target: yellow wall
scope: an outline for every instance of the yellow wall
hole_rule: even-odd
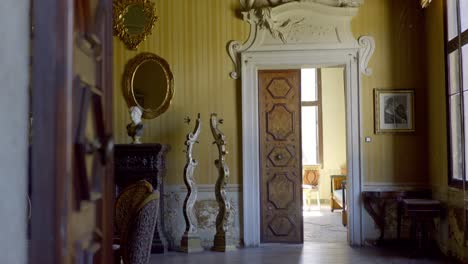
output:
[[[114,130],[116,143],[130,143],[125,127],[130,121],[122,94],[121,79],[125,63],[140,52],[152,52],[167,60],[174,75],[175,93],[172,105],[166,113],[154,120],[144,120],[145,128],[142,141],[148,143],[160,142],[172,145],[172,149],[168,155],[167,183],[183,183],[183,168],[185,164],[184,143],[186,133],[193,128],[194,122],[190,127],[183,123],[185,115],[194,118],[199,111],[202,117],[202,132],[200,136],[200,144],[196,145],[195,156],[199,161],[196,178],[199,184],[215,183],[217,175],[214,165],[217,154],[209,127],[210,112],[215,112],[226,121],[221,127],[227,137],[229,153],[227,159],[231,174],[230,183],[240,183],[241,175],[241,132],[240,91],[235,81],[229,78],[229,73],[234,67],[226,51],[227,41],[234,39],[247,39],[249,26],[234,15],[239,4],[238,0],[160,0],[155,2],[159,19],[151,35],[141,45],[137,51],[128,51],[118,38],[114,38],[114,82],[115,86],[114,115]]]
[[[215,182],[217,176],[213,163],[216,155],[208,125],[209,112],[218,112],[225,120],[223,127],[228,140],[228,161],[231,171],[230,183],[241,183],[242,162],[241,149],[241,104],[239,83],[229,78],[228,73],[232,70],[233,66],[226,52],[226,44],[230,39],[243,40],[247,39],[249,31],[248,25],[235,15],[240,3],[236,0],[161,0],[156,2],[157,12],[160,18],[153,32],[137,51],[127,51],[119,39],[114,39],[114,76],[115,90],[114,113],[114,132],[117,143],[129,143],[125,128],[130,119],[121,92],[121,78],[125,63],[139,52],[149,51],[161,56],[168,61],[174,74],[175,86],[175,97],[169,111],[156,119],[144,121],[146,126],[143,141],[167,143],[173,147],[169,154],[167,180],[169,184],[182,183],[182,173],[185,162],[183,150],[183,142],[189,129],[183,122],[184,115],[195,116],[197,112],[201,112],[204,123],[199,145],[195,153],[200,162],[197,172],[198,182],[206,184]],[[370,35],[376,39],[376,51],[370,65],[374,71],[372,77],[363,77],[362,90],[363,116],[363,134],[373,136],[373,143],[364,145],[363,152],[365,181],[388,182],[412,182],[427,181],[426,156],[427,146],[426,142],[425,97],[424,60],[423,17],[417,1],[399,0],[367,0],[361,8],[352,25],[355,36]],[[373,135],[373,88],[416,88],[416,135]]]
[[[322,101],[323,147],[323,168],[320,173],[320,193],[321,199],[330,199],[330,175],[341,174],[341,168],[346,162],[346,126],[345,105],[344,68],[322,68]]]
[[[445,69],[444,48],[443,1],[434,1],[426,12],[426,20],[427,72],[428,102],[428,115],[431,116],[428,123],[428,127],[429,131],[428,135],[430,152],[429,153],[429,174],[431,178],[431,184],[436,188],[441,188],[446,190],[447,186],[448,172],[447,147],[446,109]]]
[[[366,182],[409,182],[428,183],[427,165],[427,136],[426,93],[424,57],[425,53],[424,26],[424,17],[418,1],[400,0],[367,0],[360,9],[358,16],[352,21],[352,29],[355,36],[370,35],[375,38],[376,48],[374,55],[370,62],[373,73],[370,77],[362,76],[362,110],[363,136],[372,136],[372,143],[364,143],[363,148],[364,167],[363,171]],[[410,89],[415,89],[416,111],[416,134],[412,135],[394,134],[374,135],[373,88]]]

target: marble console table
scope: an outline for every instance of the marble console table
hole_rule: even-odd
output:
[[[398,212],[397,213],[397,238],[400,239],[401,227],[401,222],[403,210],[402,209],[402,203],[403,199],[426,199],[431,198],[431,194],[430,190],[409,190],[411,191],[401,190],[402,191],[395,190],[383,191],[378,190],[374,191],[364,191],[362,194],[364,207],[369,214],[372,218],[380,231],[380,235],[377,241],[374,243],[379,244],[384,240],[385,225],[385,221],[387,205],[393,202],[397,203]]]
[[[126,186],[137,181],[144,179],[151,183],[154,189],[160,191],[160,203],[156,229],[154,234],[151,253],[164,253],[167,249],[167,241],[164,236],[164,223],[163,219],[164,205],[164,190],[163,179],[166,169],[166,154],[170,149],[170,145],[156,144],[117,144],[114,151],[115,175],[115,182],[117,186],[117,191]]]

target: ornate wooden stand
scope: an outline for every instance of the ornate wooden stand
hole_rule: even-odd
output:
[[[187,195],[184,202],[183,211],[186,224],[186,228],[181,240],[181,251],[188,253],[204,251],[203,250],[200,239],[197,233],[197,229],[195,225],[196,221],[193,211],[193,207],[197,198],[197,188],[194,179],[193,173],[198,163],[192,156],[193,145],[198,142],[197,140],[201,130],[200,114],[198,114],[194,131],[188,134],[185,142],[186,148],[186,164],[184,168],[184,181],[187,188]],[[187,119],[187,123],[189,123],[190,119]]]
[[[230,206],[226,199],[225,188],[229,174],[229,169],[226,163],[225,156],[227,154],[226,147],[225,135],[218,129],[218,125],[224,121],[222,119],[218,121],[217,114],[213,113],[212,112],[210,120],[211,131],[215,140],[214,142],[217,146],[219,154],[219,159],[215,160],[215,164],[218,170],[219,175],[215,187],[215,195],[219,207],[219,211],[216,220],[216,233],[214,237],[214,244],[212,250],[222,252],[234,250],[237,248],[232,243],[231,245],[226,235],[228,227],[228,218],[230,211]]]
[[[115,145],[114,157],[115,169],[115,182],[119,189],[137,181],[144,179],[150,182],[155,190],[159,191],[160,195],[160,209],[157,220],[151,251],[153,253],[163,253],[167,248],[167,241],[164,236],[164,223],[163,219],[164,205],[164,200],[163,196],[164,190],[163,182],[162,178],[165,172],[166,154],[170,149],[170,145],[156,144],[121,144],[119,145]]]

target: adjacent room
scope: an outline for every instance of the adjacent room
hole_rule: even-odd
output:
[[[346,148],[346,126],[344,77],[345,72],[343,67],[330,67],[326,68],[301,68],[301,111],[302,119],[301,123],[302,141],[302,169],[303,181],[302,185],[304,228],[304,242],[320,242],[347,243],[347,219],[345,198],[346,194],[346,179],[347,171]]]

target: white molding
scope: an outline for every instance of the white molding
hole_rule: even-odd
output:
[[[355,5],[336,7],[310,0],[303,0],[298,2],[294,1],[286,3],[273,7],[254,8],[243,12],[243,20],[250,24],[250,34],[248,39],[243,44],[239,41],[233,40],[229,42],[227,47],[229,55],[234,64],[235,69],[230,74],[231,78],[236,79],[240,77],[240,53],[248,51],[302,50],[319,49],[358,48],[359,45],[351,30],[351,19],[357,14],[358,8],[354,7]],[[241,1],[243,6],[248,4]]]
[[[249,10],[253,7],[257,8],[262,7],[271,7],[287,3],[287,2],[300,1],[305,1],[314,2],[320,4],[336,7],[357,7],[361,6],[364,2],[364,0],[240,0],[241,7],[245,10]]]
[[[257,71],[261,69],[268,69],[279,68],[283,69],[292,68],[299,68],[303,66],[318,67],[343,65],[346,73],[347,136],[348,140],[347,146],[348,166],[349,173],[348,188],[350,200],[349,208],[350,212],[348,221],[350,229],[349,243],[357,246],[362,245],[361,215],[362,209],[360,196],[361,190],[361,142],[360,101],[359,74],[357,58],[359,49],[351,49],[321,50],[297,51],[255,52],[243,52],[242,57],[242,86],[243,154],[243,183],[244,223],[250,223],[244,226],[244,245],[249,246],[260,246],[260,220],[259,171],[258,106]]]
[[[361,125],[361,72],[367,76],[373,72],[367,66],[375,48],[373,37],[365,36],[356,41],[351,30],[351,20],[357,14],[361,1],[338,1],[349,3],[341,7],[329,5],[333,0],[300,0],[286,3],[273,7],[256,8],[243,12],[243,18],[251,27],[250,36],[243,45],[238,41],[231,41],[228,45],[228,51],[236,69],[229,75],[236,80],[242,73],[242,113],[243,189],[243,222],[244,240],[245,246],[260,246],[260,206],[258,112],[258,69],[285,69],[311,67],[341,66],[345,68],[347,145],[348,169],[348,209],[349,241],[351,245],[362,246],[362,207],[361,200],[362,182]],[[244,9],[256,4],[242,0]]]
[[[375,50],[375,41],[373,37],[367,36],[361,36],[358,40],[360,48],[359,51],[359,64],[361,73],[367,76],[368,76],[372,75],[372,69],[368,68],[368,64]]]
[[[425,189],[430,190],[432,189],[430,185],[428,183],[420,182],[407,182],[403,183],[387,182],[366,182],[363,186],[363,191],[397,191],[418,190]]]

